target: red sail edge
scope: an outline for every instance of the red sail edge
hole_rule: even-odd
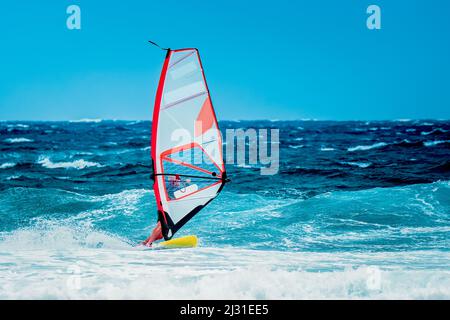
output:
[[[153,116],[152,120],[151,145],[151,154],[153,166],[153,172],[156,173],[157,172],[156,167],[156,149],[157,129],[161,104],[162,96],[163,89],[171,54],[170,48],[167,52],[163,66],[158,86],[155,100]],[[158,211],[162,216],[166,225],[167,225],[167,218],[164,212],[162,205],[159,189],[158,183],[158,179],[154,176],[154,192]]]

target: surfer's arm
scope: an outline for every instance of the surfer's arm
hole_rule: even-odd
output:
[[[159,240],[163,238],[162,232],[161,223],[162,222],[158,221],[150,236],[144,241],[143,242],[142,244],[146,246],[151,246],[151,244],[155,241]]]

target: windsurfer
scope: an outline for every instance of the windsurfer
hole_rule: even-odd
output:
[[[174,176],[169,176],[169,180],[171,184],[171,186],[175,187],[179,187],[180,185],[181,179],[179,175],[177,174]]]
[[[148,247],[151,247],[152,243],[163,238],[161,223],[162,222],[158,221],[150,236],[144,241],[143,242],[142,244]]]
[[[142,244],[146,246],[151,246],[153,242],[163,238],[168,240],[187,222],[213,199],[218,195],[226,181],[226,173],[222,153],[212,152],[223,148],[219,128],[212,104],[197,48],[185,48],[185,49],[167,50],[156,94],[152,123],[151,155],[153,166],[153,174],[155,197],[158,214],[158,221],[150,236]],[[189,143],[183,144],[170,139],[170,132],[180,128],[187,130],[194,140]],[[210,144],[204,148],[196,141],[204,140],[203,136],[207,137]],[[203,159],[205,155],[214,163],[193,161],[199,156]],[[195,153],[195,159],[188,159],[189,152]],[[195,125],[200,121],[202,126]]]
[[[158,221],[150,236],[145,240],[142,244],[146,246],[151,247],[152,243],[163,238],[161,223],[162,222]],[[180,187],[181,180],[180,176],[177,174],[169,177],[170,185],[171,187],[176,188]]]

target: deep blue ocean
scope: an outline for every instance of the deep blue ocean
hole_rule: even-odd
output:
[[[266,176],[260,174],[260,165],[226,165],[231,181],[214,201],[182,228],[176,236],[195,234],[201,239],[199,248],[185,250],[151,251],[135,251],[132,246],[147,237],[156,220],[156,208],[151,179],[150,141],[151,121],[99,121],[73,122],[0,122],[0,298],[150,298],[183,297],[184,292],[193,292],[192,298],[403,298],[450,298],[450,121],[424,120],[335,122],[331,121],[221,121],[221,129],[271,128],[280,130],[280,165],[278,175]],[[67,284],[75,272],[82,279],[80,287]],[[167,289],[156,292],[142,289],[160,285]],[[370,286],[374,273],[378,282]],[[172,295],[174,286],[179,294]],[[163,281],[169,277],[170,286]]]

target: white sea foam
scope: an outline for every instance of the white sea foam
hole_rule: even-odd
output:
[[[83,151],[76,151],[76,153],[75,151],[73,155],[70,156],[73,157],[75,155],[92,155],[95,153]]]
[[[21,177],[22,176],[14,175],[12,176],[10,176],[5,179],[8,181],[15,180]]]
[[[347,149],[349,152],[360,151],[364,151],[379,148],[387,146],[388,144],[384,142],[380,142],[372,145],[360,145],[355,147],[351,147]]]
[[[320,151],[326,152],[329,151],[334,151],[335,149],[336,148],[326,147],[321,147]]]
[[[233,165],[240,168],[247,168],[245,169],[252,168],[252,166],[245,163],[242,163],[238,164]]]
[[[102,119],[93,119],[85,118],[83,119],[75,120],[71,120],[68,122],[73,123],[99,123],[103,121]]]
[[[373,164],[369,162],[340,162],[345,165],[356,166],[360,168],[367,168]]]
[[[29,125],[19,124],[11,124],[7,125],[7,127],[12,129],[16,128],[20,128],[24,129],[29,128]]]
[[[80,247],[77,232],[69,228],[62,227],[45,232],[29,230],[20,231],[3,236],[0,246],[2,250],[2,262],[9,267],[0,269],[0,299],[187,299],[280,299],[450,299],[450,272],[447,267],[450,261],[448,252],[366,253],[327,253],[262,251],[244,250],[236,248],[201,248],[163,251],[135,250],[125,242],[100,232],[93,232],[84,238],[85,247]],[[96,248],[97,243],[109,243],[109,247]],[[425,270],[422,265],[429,265]]]
[[[50,169],[84,169],[90,167],[101,167],[103,166],[98,163],[94,162],[86,161],[83,159],[81,159],[69,162],[53,162],[48,158],[50,157],[40,157],[38,161],[38,163],[42,165],[44,167]]]
[[[423,142],[424,146],[427,147],[432,147],[437,145],[446,143],[450,143],[450,140],[437,140],[433,141],[429,141]]]
[[[12,168],[16,166],[16,163],[11,163],[7,162],[9,163],[4,163],[0,165],[0,169],[5,169]]]
[[[133,125],[138,124],[143,122],[143,120],[138,120],[134,121],[126,123],[126,125]]]
[[[11,143],[20,143],[33,142],[34,140],[26,138],[20,137],[22,138],[9,138],[4,140],[4,142]]]
[[[110,142],[107,142],[103,145],[108,146],[116,146],[119,144],[116,142],[108,141]]]
[[[289,148],[295,149],[299,149],[304,147],[304,145],[289,145]]]
[[[413,128],[409,128],[409,129],[404,130],[409,133],[414,132],[418,131],[417,130]]]

